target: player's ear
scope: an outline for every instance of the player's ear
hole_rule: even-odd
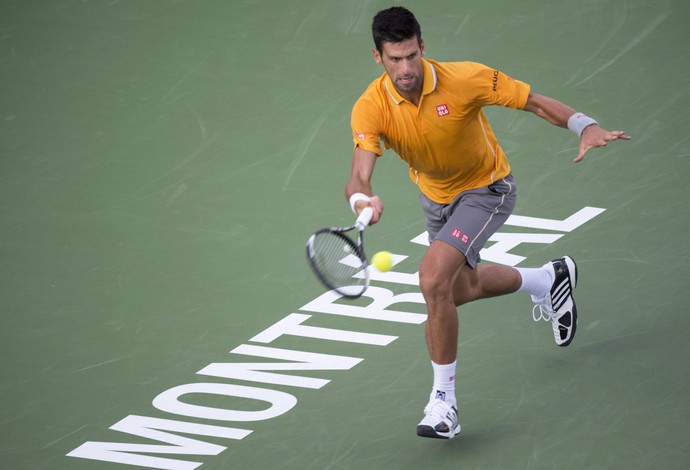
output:
[[[425,57],[424,56],[425,47],[423,38],[421,38],[420,41],[420,43],[421,57]]]
[[[382,64],[381,53],[380,55],[379,51],[375,48],[372,49],[374,59],[377,64]]]

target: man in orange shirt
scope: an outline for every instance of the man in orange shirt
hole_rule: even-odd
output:
[[[386,72],[368,87],[353,107],[351,122],[355,146],[346,195],[355,214],[368,206],[373,208],[372,224],[380,220],[384,202],[372,193],[371,180],[376,160],[382,153],[380,140],[409,164],[411,180],[419,186],[430,244],[420,264],[420,288],[427,304],[426,337],[434,378],[429,400],[417,429],[418,436],[450,439],[460,432],[454,381],[456,366],[458,330],[457,307],[474,300],[518,292],[530,293],[541,318],[551,321],[555,341],[560,346],[570,345],[576,331],[577,311],[572,293],[577,283],[577,266],[569,255],[549,262],[540,268],[515,268],[498,265],[478,265],[480,251],[492,234],[507,220],[515,205],[516,191],[509,164],[482,110],[483,106],[496,105],[529,111],[555,125],[572,130],[580,137],[579,152],[574,161],[580,162],[590,148],[605,146],[611,141],[631,138],[622,131],[606,131],[591,118],[556,100],[531,92],[528,85],[481,64],[465,62],[443,63],[424,59],[424,45],[419,24],[413,14],[403,7],[393,7],[378,13],[373,20],[374,59]]]

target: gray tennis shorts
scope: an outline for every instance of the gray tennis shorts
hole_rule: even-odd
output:
[[[425,216],[426,225],[430,243],[435,240],[441,240],[456,248],[465,255],[468,265],[473,269],[480,260],[480,251],[488,240],[505,222],[513,211],[517,197],[516,188],[512,174],[486,187],[461,192],[450,204],[438,204],[421,193],[420,197]]]

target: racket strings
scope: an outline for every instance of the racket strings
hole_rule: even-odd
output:
[[[333,232],[326,231],[316,234],[312,242],[312,261],[326,283],[337,289],[351,288],[353,291],[360,290],[366,281],[361,277],[355,277],[365,267],[358,250],[354,243],[346,237]]]

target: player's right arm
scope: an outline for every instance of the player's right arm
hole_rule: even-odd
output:
[[[345,192],[346,199],[349,201],[353,194],[360,193],[369,196],[369,200],[359,200],[355,202],[354,207],[355,213],[359,214],[364,208],[369,206],[373,208],[373,215],[370,224],[376,223],[380,218],[383,211],[383,201],[377,196],[373,196],[371,181],[375,164],[378,157],[376,153],[362,149],[360,146],[355,146],[353,153],[350,177],[346,185]]]

